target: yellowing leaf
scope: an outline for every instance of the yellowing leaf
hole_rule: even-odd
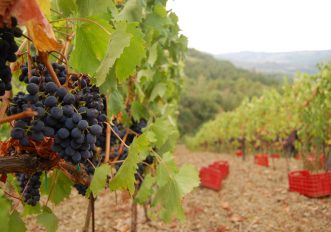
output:
[[[42,12],[39,6],[35,0],[28,0],[30,1],[22,0],[17,0],[13,8],[11,13],[17,17],[19,24],[26,26],[28,31],[29,35],[38,51],[44,52],[49,51],[60,50],[61,46],[57,41],[54,34],[52,27]]]
[[[51,13],[51,4],[50,0],[37,0],[37,2],[41,10],[45,15],[46,17],[50,17]]]

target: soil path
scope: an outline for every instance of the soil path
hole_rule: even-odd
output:
[[[251,156],[245,161],[231,155],[203,152],[190,152],[184,146],[179,145],[176,150],[176,159],[179,164],[190,163],[199,168],[218,160],[227,160],[230,165],[230,173],[227,179],[223,182],[222,189],[218,192],[203,188],[197,188],[184,199],[184,207],[187,220],[183,223],[174,222],[170,224],[155,221],[146,223],[142,206],[138,210],[138,231],[214,231],[218,232],[233,231],[245,232],[250,231],[265,231],[326,232],[331,231],[331,197],[319,199],[308,198],[295,193],[288,192],[288,184],[286,168],[286,163],[284,159],[275,160],[273,170],[272,166],[268,168],[255,165]],[[130,200],[126,198],[124,194],[110,194],[106,192],[98,197],[96,204],[96,231],[102,232],[119,231],[130,231]],[[60,221],[58,232],[69,232],[82,231],[87,207],[87,200],[73,193],[71,197],[59,206],[53,208],[55,213],[59,217]],[[29,231],[42,231],[33,218],[29,218]],[[290,170],[297,170],[301,168],[301,161],[290,160]]]

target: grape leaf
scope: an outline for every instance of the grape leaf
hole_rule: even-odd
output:
[[[174,161],[173,156],[170,152],[165,152],[167,153],[162,154],[162,161],[159,165],[157,169],[157,176],[156,174],[157,185],[160,187],[164,186],[167,183],[169,176],[178,171],[177,167]]]
[[[135,121],[139,121],[142,118],[147,118],[147,112],[145,107],[140,102],[136,101],[134,101],[131,105],[131,111],[132,117],[133,117]]]
[[[11,207],[11,205],[9,201],[3,196],[2,191],[0,193],[0,223],[0,231],[9,232],[9,214]]]
[[[176,216],[179,220],[183,221],[185,217],[183,207],[182,209],[181,196],[181,192],[180,188],[177,183],[173,178],[168,177],[166,180],[167,180],[163,186],[157,191],[155,198],[153,202],[153,206],[159,204],[161,207],[161,218],[166,222],[170,222],[173,216]]]
[[[57,205],[61,202],[66,198],[70,196],[72,183],[61,171],[55,170],[52,174],[49,179],[49,184],[48,182],[49,187],[47,189],[47,193],[49,196],[50,201]]]
[[[148,151],[150,143],[149,140],[149,135],[148,133],[144,133],[139,136],[139,137],[135,138],[132,144],[130,145],[128,157],[126,159],[123,163],[121,167],[118,171],[115,177],[110,181],[109,188],[113,191],[119,189],[128,189],[131,195],[132,193],[133,195],[135,188],[135,175],[137,167],[138,162],[142,160],[144,158],[138,155]]]
[[[76,30],[76,34],[75,39],[74,48],[71,54],[70,59],[71,64],[75,70],[79,70],[79,72],[84,72],[94,74],[96,70],[105,56],[110,37],[110,34],[109,34],[97,25],[90,22],[85,22],[79,24]],[[110,32],[112,29],[110,25],[106,20],[99,18],[91,18],[91,20],[96,21],[100,25]],[[85,57],[85,59],[81,58]]]
[[[167,86],[166,85],[165,83],[157,83],[154,88],[152,92],[150,97],[150,101],[154,101],[158,96],[162,98],[165,95]]]
[[[151,125],[150,129],[155,135],[157,140],[155,144],[156,146],[156,147],[160,148],[162,145],[166,143],[166,142],[169,138],[170,134],[171,134],[174,132],[175,128],[170,124],[169,120],[165,119],[159,118]]]
[[[110,11],[114,10],[116,7],[113,1],[97,0],[77,0],[76,3],[78,7],[79,12],[79,16],[82,17],[94,16],[95,15],[101,16],[105,14]]]
[[[30,1],[22,0],[17,0],[13,6],[10,13],[15,15],[21,25],[26,25],[29,35],[38,51],[50,51],[58,50],[62,47],[56,40],[54,33],[51,26],[48,21],[45,17],[37,3],[36,0],[28,0]]]
[[[49,232],[56,232],[58,225],[58,221],[59,221],[57,217],[53,213],[51,209],[45,206],[45,207],[42,208],[42,213],[37,216],[37,222],[42,225],[43,225],[45,229]]]
[[[35,206],[31,206],[27,204],[24,205],[23,216],[25,216],[35,214],[42,212],[41,211],[41,209],[40,204],[38,204]]]
[[[37,0],[37,2],[41,10],[47,18],[48,17],[51,15],[51,4],[50,0]]]
[[[110,172],[111,167],[110,166],[106,164],[102,164],[102,165],[96,168],[95,171],[94,175],[89,188],[92,192],[94,196],[98,196],[96,195],[103,190],[104,190],[107,178],[107,176]]]
[[[9,227],[9,231],[12,232],[22,232],[26,231],[26,229],[25,225],[18,212],[15,210],[10,216]]]
[[[159,3],[155,5],[154,8],[154,13],[160,16],[161,17],[165,17],[167,16],[167,12],[165,6],[163,6],[163,5]]]
[[[183,165],[179,170],[179,171],[180,172],[176,173],[175,178],[181,191],[181,195],[182,197],[193,190],[193,188],[198,187],[200,183],[200,181],[197,169],[194,166],[190,165]]]
[[[125,47],[129,46],[132,35],[131,34],[127,32],[127,23],[123,22],[120,22],[116,24],[115,30],[112,34],[108,46],[109,47],[104,50],[106,51],[106,55],[98,68],[96,72],[96,82],[98,86],[102,85],[105,81],[110,69],[114,64],[116,60],[120,57]]]
[[[150,66],[153,66],[155,63],[157,59],[158,52],[157,51],[157,43],[154,43],[150,49],[149,52],[148,61],[147,61]]]
[[[139,28],[137,27],[138,23],[130,23],[127,28],[127,32],[131,34],[132,36],[129,47],[124,48],[123,52],[121,56],[116,62],[116,74],[117,78],[121,81],[123,81],[136,72],[136,68],[140,63],[142,59],[146,56],[145,43],[144,39],[143,38],[143,34]]]
[[[149,174],[144,177],[144,180],[136,196],[135,197],[135,201],[141,204],[145,202],[149,199],[153,192],[153,188],[152,187],[155,182],[156,178],[151,176],[151,174]]]
[[[53,0],[53,4],[55,5],[57,10],[63,14],[65,16],[69,16],[74,14],[78,10],[76,5],[75,0]]]
[[[143,16],[143,8],[142,8],[144,3],[143,0],[128,0],[121,11],[116,18],[116,20],[126,20],[130,22],[140,22]]]
[[[110,95],[109,94],[108,111],[108,115],[113,115],[118,113],[124,110],[124,101],[123,97],[120,92],[116,89],[117,90],[112,91]]]

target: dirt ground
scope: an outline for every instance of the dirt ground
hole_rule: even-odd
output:
[[[269,231],[304,232],[308,231],[321,232],[331,231],[331,197],[318,199],[308,198],[295,193],[288,192],[288,183],[285,159],[274,160],[274,170],[272,166],[268,168],[255,165],[251,156],[245,161],[232,155],[218,154],[207,152],[190,152],[184,146],[179,145],[176,150],[176,158],[179,163],[190,163],[199,168],[218,160],[227,160],[230,165],[230,174],[223,183],[222,188],[219,192],[203,188],[197,188],[184,199],[184,207],[186,215],[186,221],[181,224],[177,222],[166,224],[156,221],[146,222],[142,207],[138,207],[138,231],[213,231],[217,232],[234,231]],[[119,194],[112,194],[106,192],[99,196],[96,202],[96,232],[130,231],[130,201]],[[85,221],[85,217],[88,201],[74,193],[71,197],[59,206],[52,208],[60,220],[58,231],[63,232],[69,232],[81,231]],[[36,224],[34,219],[30,217],[28,231],[44,231]],[[290,170],[297,170],[302,167],[301,162],[296,160],[290,160]]]

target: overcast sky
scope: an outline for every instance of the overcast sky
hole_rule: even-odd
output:
[[[172,9],[179,16],[179,23],[183,33],[189,38],[189,46],[199,50],[215,54],[231,52],[246,51],[259,51],[272,52],[306,50],[325,50],[331,48],[331,0],[168,0],[168,9]]]

